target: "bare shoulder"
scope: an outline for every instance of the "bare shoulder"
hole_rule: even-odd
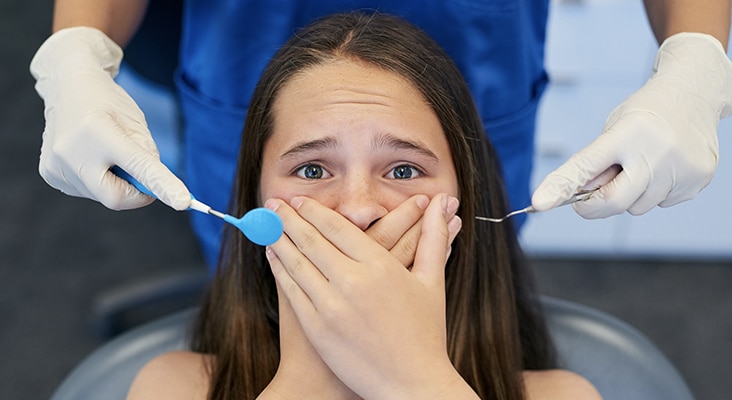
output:
[[[580,375],[570,371],[555,369],[557,370],[534,371],[525,371],[524,375],[527,397],[530,400],[550,400],[554,399],[571,400],[575,399],[580,400],[591,400],[602,399],[602,397],[593,385],[585,378]]]
[[[176,351],[163,354],[154,358],[145,365],[136,376],[128,393],[127,400],[139,400],[154,399],[158,400],[173,399],[206,399],[209,385],[208,365],[212,360],[211,356],[192,352]]]

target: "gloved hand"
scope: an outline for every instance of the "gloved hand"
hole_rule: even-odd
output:
[[[732,65],[719,41],[710,35],[695,33],[680,33],[667,38],[658,50],[652,76],[643,87],[618,106],[608,118],[602,135],[545,178],[533,194],[532,205],[539,211],[550,209],[568,198],[579,189],[601,188],[589,200],[574,204],[576,212],[586,218],[601,218],[625,212],[635,215],[646,213],[657,205],[667,207],[694,198],[710,181],[715,171],[718,159],[717,127],[720,119],[732,114]]]
[[[110,166],[118,165],[156,194],[159,199],[176,210],[186,209],[190,204],[191,196],[184,184],[161,163],[157,148],[148,129],[143,113],[126,92],[114,82],[123,54],[122,49],[101,31],[88,27],[74,27],[58,31],[45,41],[34,56],[30,66],[31,73],[37,80],[35,88],[44,101],[46,125],[44,130],[39,167],[40,174],[49,185],[69,195],[93,199],[114,210],[137,208],[151,203],[154,199],[141,193],[109,171]]]

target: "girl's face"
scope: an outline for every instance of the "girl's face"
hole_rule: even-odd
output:
[[[261,179],[261,199],[278,198],[288,201],[295,196],[307,196],[336,211],[364,230],[372,223],[415,194],[435,195],[442,192],[458,197],[456,173],[446,138],[436,115],[416,88],[396,74],[371,66],[351,61],[339,60],[307,69],[289,80],[280,91],[273,108],[274,126],[272,134],[264,146]]]

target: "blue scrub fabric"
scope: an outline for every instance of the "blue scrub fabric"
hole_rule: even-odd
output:
[[[529,183],[533,161],[535,123],[538,103],[547,81],[544,65],[544,50],[548,0],[472,0],[310,1],[282,0],[275,3],[251,0],[188,0],[185,4],[179,66],[176,82],[180,95],[184,121],[184,179],[191,191],[202,201],[219,210],[228,208],[243,124],[253,88],[270,57],[296,30],[317,18],[331,13],[355,10],[377,10],[401,16],[425,30],[448,52],[461,70],[477,103],[487,134],[498,152],[511,206],[523,208],[530,203]],[[215,269],[224,224],[215,218],[192,213],[192,224],[209,265]],[[524,216],[513,220],[520,228]]]

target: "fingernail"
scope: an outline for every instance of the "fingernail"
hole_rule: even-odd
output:
[[[291,206],[297,211],[302,204],[304,200],[302,197],[298,196],[297,197],[293,197],[290,201]]]
[[[275,211],[278,209],[279,205],[279,201],[278,201],[275,199],[268,199],[265,203],[265,207],[273,211]]]
[[[441,197],[441,205],[443,210],[443,214],[448,215],[448,211],[449,197],[448,195],[442,194]]]
[[[266,246],[265,250],[265,254],[268,261],[271,261],[276,258],[276,256],[273,250],[270,246]]]
[[[455,234],[456,233],[461,229],[462,225],[462,221],[460,217],[458,216],[453,216],[450,221],[449,221],[447,226],[448,230],[451,234]]]
[[[447,215],[453,215],[456,213],[459,206],[459,200],[455,197],[450,196],[448,200],[447,209],[446,208]]]

